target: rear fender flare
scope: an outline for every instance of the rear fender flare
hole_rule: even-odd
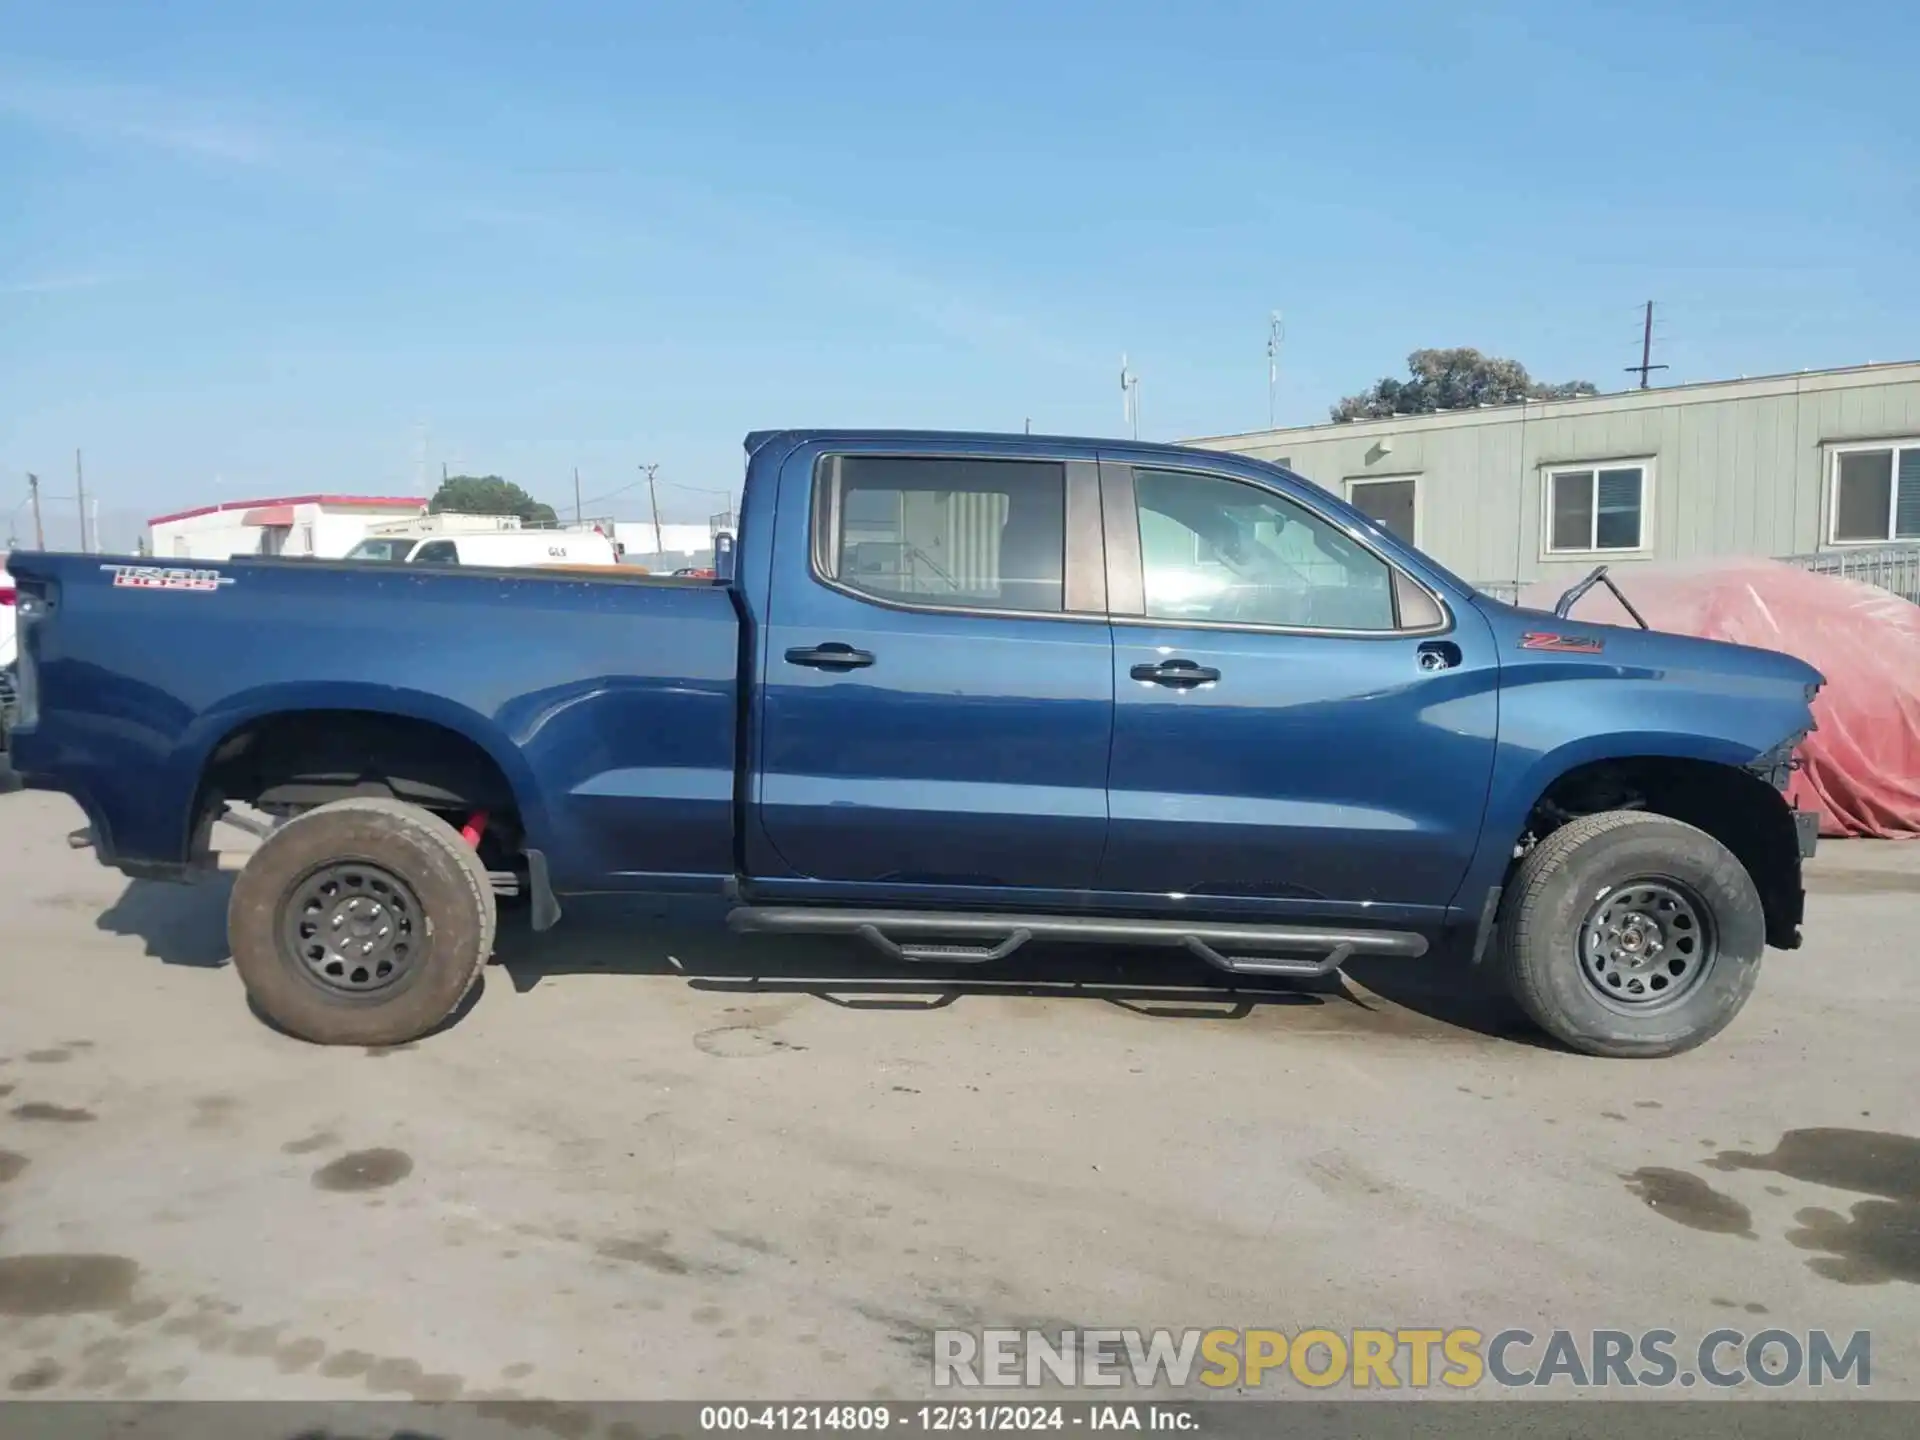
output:
[[[480,748],[500,768],[514,796],[529,847],[550,848],[550,824],[537,782],[524,757],[498,725],[475,710],[430,693],[380,685],[330,682],[323,685],[293,684],[268,686],[238,693],[197,717],[181,738],[168,773],[168,784],[183,797],[182,810],[193,808],[202,776],[216,748],[239,728],[262,719],[311,711],[353,711],[428,722],[458,734]]]

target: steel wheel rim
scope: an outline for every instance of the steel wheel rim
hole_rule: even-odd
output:
[[[1678,1004],[1705,982],[1718,954],[1709,909],[1689,890],[1671,879],[1644,877],[1627,881],[1602,894],[1590,908],[1579,933],[1580,973],[1590,989],[1608,1004],[1635,1014]]]
[[[329,990],[350,995],[364,995],[388,989],[410,975],[422,957],[427,933],[424,911],[416,894],[403,879],[378,864],[343,860],[318,867],[295,884],[281,908],[280,934],[283,950],[313,982]]]

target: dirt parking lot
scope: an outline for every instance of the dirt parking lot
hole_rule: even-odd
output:
[[[315,1048],[276,1034],[251,1015],[225,954],[223,884],[188,889],[128,882],[62,842],[80,813],[59,796],[0,796],[0,1381],[17,1397],[914,1397],[928,1390],[928,1332],[950,1326],[1475,1326],[1873,1330],[1873,1394],[1920,1397],[1920,1145],[1918,1116],[1920,845],[1827,844],[1813,866],[1807,948],[1770,957],[1759,995],[1727,1036],[1672,1062],[1604,1062],[1547,1049],[1458,997],[1445,966],[1414,962],[1317,989],[1222,986],[1162,954],[1042,954],[960,981],[879,970],[857,946],[734,938],[633,907],[581,905],[541,943],[512,925],[476,1004],[450,1031],[388,1053]]]

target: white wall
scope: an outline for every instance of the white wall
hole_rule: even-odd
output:
[[[318,511],[313,521],[314,546],[313,553],[321,558],[336,559],[342,557],[366,536],[373,525],[393,519],[393,511],[359,513],[332,511]],[[300,532],[296,526],[296,538]]]
[[[258,528],[239,524],[239,512],[215,512],[152,526],[152,547],[155,558],[227,559],[236,554],[252,553],[258,549],[260,533]]]
[[[240,523],[247,510],[235,508],[166,522],[151,527],[152,550],[156,558],[228,559],[233,556],[259,553],[263,528]],[[341,558],[364,537],[372,525],[396,519],[395,507],[373,507],[363,510],[306,503],[293,507],[293,522],[284,542],[283,554]]]
[[[659,527],[660,537],[656,548],[655,529],[651,522],[615,522],[615,538],[631,555],[650,554],[657,550],[678,553],[697,553],[709,551],[712,546],[712,536],[707,524],[663,524]]]

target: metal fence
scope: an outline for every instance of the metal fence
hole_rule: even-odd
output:
[[[1833,575],[1878,586],[1920,605],[1920,544],[1867,550],[1838,550],[1784,557],[1782,561],[1813,573]]]
[[[1877,586],[1916,604],[1920,604],[1920,544],[1871,549],[1827,551],[1776,558],[1781,562],[1813,573],[1832,575]],[[1479,592],[1509,604],[1517,602],[1524,583],[1511,581],[1474,581]],[[1622,580],[1630,579],[1631,568],[1617,572]]]

